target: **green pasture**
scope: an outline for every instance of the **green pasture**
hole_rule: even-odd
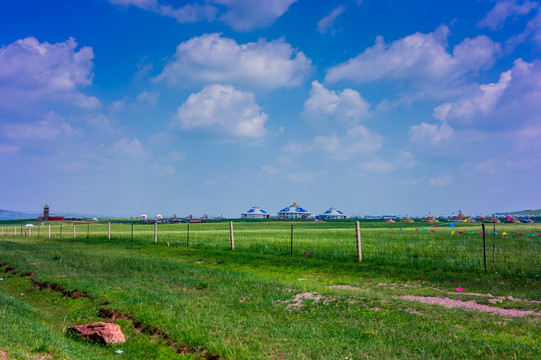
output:
[[[75,238],[72,223],[36,223],[31,232],[20,222],[0,221],[4,232],[0,244],[0,355],[12,359],[107,359],[111,358],[142,359],[399,359],[538,359],[541,354],[541,329],[538,315],[514,317],[425,304],[403,299],[405,295],[446,297],[506,309],[526,310],[541,313],[541,303],[517,299],[541,300],[541,237],[539,224],[496,224],[496,236],[491,225],[487,225],[486,245],[487,271],[484,270],[481,228],[478,224],[457,224],[452,235],[449,225],[408,224],[400,229],[401,224],[361,223],[362,263],[357,262],[355,227],[353,222],[234,222],[235,251],[230,248],[229,222],[189,224],[177,224],[158,224],[158,243],[154,244],[154,224],[135,224],[112,221],[110,240],[107,223],[75,223]],[[109,320],[100,315],[100,307],[128,314],[129,318],[116,320],[126,334],[127,343],[113,347],[97,345],[66,335],[67,326]],[[57,291],[36,288],[36,280],[87,293],[89,297],[73,298]],[[491,297],[475,294],[488,294],[501,300],[490,302]],[[492,273],[493,241],[495,268]],[[293,249],[290,241],[293,225]],[[465,292],[455,291],[459,285]]]

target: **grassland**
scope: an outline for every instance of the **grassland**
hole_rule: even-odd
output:
[[[186,224],[160,225],[155,245],[153,225],[133,225],[124,223],[112,224],[109,240],[106,224],[76,224],[76,238],[71,224],[62,224],[62,238],[58,222],[52,225],[52,237],[48,238],[48,224],[32,229],[31,237],[23,222],[0,222],[6,231],[0,241],[1,282],[0,286],[0,358],[28,359],[47,355],[54,359],[103,359],[123,357],[131,359],[221,358],[228,359],[314,359],[409,358],[420,359],[509,358],[536,359],[541,355],[540,316],[533,314],[520,317],[438,306],[409,300],[403,296],[436,297],[473,302],[493,308],[541,312],[541,303],[521,300],[541,300],[541,237],[528,235],[541,233],[540,226],[496,224],[497,235],[489,234],[486,239],[488,271],[484,272],[482,239],[479,225],[458,224],[452,236],[450,227],[412,224],[399,230],[400,224],[362,223],[363,263],[356,263],[355,231],[352,222],[302,223],[273,222],[235,223],[235,251],[230,250],[228,223],[191,224],[189,230]],[[113,347],[100,346],[65,335],[67,326],[110,319],[113,314],[128,338],[125,344]],[[493,236],[495,240],[495,272],[491,273]],[[16,237],[7,229],[19,225]],[[293,228],[293,252],[291,246],[291,224]],[[459,292],[454,289],[459,286],[466,290]]]

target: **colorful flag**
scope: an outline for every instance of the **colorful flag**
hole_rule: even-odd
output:
[[[456,231],[452,231],[451,234],[453,236],[455,232]]]
[[[502,236],[504,236],[508,234],[506,232],[502,232]]]
[[[449,224],[450,228],[454,228],[455,226],[454,222],[450,222]]]

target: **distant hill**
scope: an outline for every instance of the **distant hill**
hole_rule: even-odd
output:
[[[8,220],[23,219],[33,219],[37,218],[37,217],[42,214],[37,213],[33,214],[29,213],[16,212],[7,210],[0,210],[0,219]]]
[[[525,210],[513,212],[500,213],[496,213],[496,215],[507,215],[512,216],[510,215],[521,216],[528,216],[526,215],[535,216],[541,216],[541,209],[537,209],[539,210]]]

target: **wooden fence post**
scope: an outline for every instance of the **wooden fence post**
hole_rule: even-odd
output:
[[[16,229],[17,231],[17,226],[14,226],[14,236],[18,235],[17,234]]]
[[[234,250],[235,247],[234,242],[234,236],[233,223],[234,222],[230,221],[230,238],[231,246],[231,250]]]
[[[108,238],[110,241],[111,237],[111,221],[109,221],[108,224]]]
[[[1,235],[3,238],[4,233],[4,229],[2,226],[1,231]]]
[[[76,236],[76,232],[75,223],[73,226],[73,237],[75,240]]]
[[[358,221],[356,221],[356,242],[357,248],[358,262],[362,262],[362,254],[361,241],[360,226],[360,222]]]
[[[189,245],[189,229],[190,225],[188,222],[187,227],[187,231],[186,244],[188,248]]]
[[[48,228],[48,238],[52,237],[51,236],[51,226],[49,223]]]
[[[158,238],[158,223],[159,222],[155,221],[154,234],[154,240],[155,244],[157,244]]]

